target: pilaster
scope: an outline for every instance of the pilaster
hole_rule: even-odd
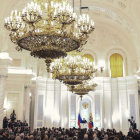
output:
[[[5,84],[8,73],[8,65],[11,63],[12,59],[10,58],[8,53],[0,53],[0,128],[2,128],[3,124],[4,110],[4,101],[5,93],[4,88],[5,90]]]
[[[104,125],[105,129],[110,128],[112,128],[112,117],[111,119],[112,114],[111,105],[112,107],[111,94],[111,79],[109,78],[104,78],[103,81],[103,91],[104,89],[103,94],[103,98],[104,102],[103,100],[104,104]]]

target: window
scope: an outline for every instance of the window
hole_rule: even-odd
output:
[[[113,78],[119,77],[123,77],[123,58],[120,54],[116,53],[115,53],[111,55],[110,58],[110,62],[111,76]]]
[[[94,59],[92,55],[88,54],[84,54],[83,56],[89,59],[94,62]]]

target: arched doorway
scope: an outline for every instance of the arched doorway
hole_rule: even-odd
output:
[[[80,112],[82,120],[84,118],[88,123],[89,119],[89,114],[90,114],[92,110],[91,109],[91,102],[88,98],[84,98],[84,99],[80,101]]]
[[[89,122],[89,116],[91,112],[93,116],[94,112],[94,101],[92,97],[88,95],[84,95],[82,99],[82,101],[80,97],[78,98],[77,107],[77,117],[79,113],[80,113],[82,120],[84,117],[86,121]],[[78,117],[77,120],[78,122]]]

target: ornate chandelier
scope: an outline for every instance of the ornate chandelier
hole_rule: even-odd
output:
[[[49,67],[52,60],[57,58],[66,56],[68,51],[69,52],[75,50],[76,50],[81,47],[87,42],[88,36],[94,29],[94,22],[90,20],[88,15],[84,14],[80,15],[79,17],[73,12],[73,8],[69,5],[67,1],[63,0],[32,0],[32,2],[27,4],[27,5],[23,10],[19,11],[16,10],[11,12],[11,13],[10,17],[5,18],[5,23],[4,25],[6,29],[10,31],[10,34],[9,34],[11,41],[17,45],[16,49],[19,51],[23,49],[30,51],[31,56],[37,57],[40,58],[44,58],[47,65]]]
[[[68,57],[57,59],[55,59],[51,67],[52,67],[53,79],[57,79],[61,81],[67,85],[73,85],[82,84],[83,81],[88,80],[92,77],[93,77],[93,74],[97,71],[94,68],[93,62],[89,59],[80,55],[76,55],[74,52],[73,54],[66,56]]]
[[[81,96],[88,94],[89,92],[94,90],[97,85],[96,83],[88,84],[90,83],[85,82],[84,84],[80,84],[75,86],[68,86],[69,90],[73,92],[78,95],[80,95],[81,99],[83,97]]]

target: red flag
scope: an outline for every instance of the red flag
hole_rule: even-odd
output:
[[[93,120],[92,113],[90,113],[89,116],[89,121],[88,125],[89,129],[92,129],[93,127]]]
[[[80,124],[82,121],[80,114],[79,112],[78,119],[78,124],[79,128],[81,128]]]

